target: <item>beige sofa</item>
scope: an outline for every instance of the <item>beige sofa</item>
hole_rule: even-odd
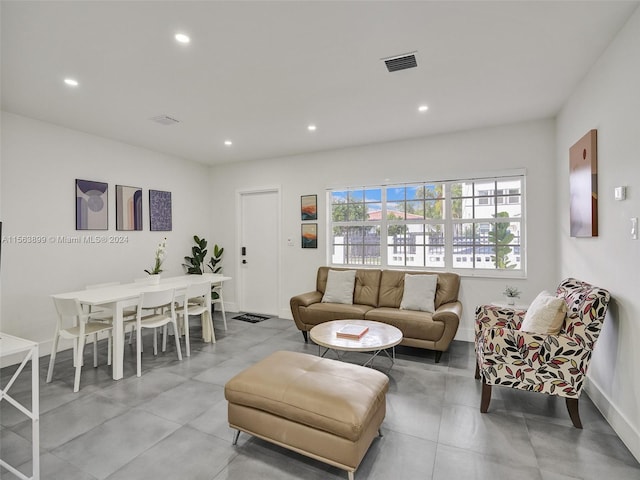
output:
[[[460,278],[457,274],[442,272],[423,272],[396,270],[356,269],[356,279],[352,304],[321,303],[326,287],[329,270],[348,270],[343,268],[320,267],[317,272],[316,291],[305,293],[291,298],[290,305],[294,320],[307,342],[308,333],[314,326],[327,321],[343,319],[362,319],[383,322],[399,328],[403,334],[401,345],[436,350],[436,362],[440,361],[441,353],[447,350],[457,331],[463,307],[458,300]],[[434,313],[400,309],[404,290],[404,277],[406,273],[438,275]]]

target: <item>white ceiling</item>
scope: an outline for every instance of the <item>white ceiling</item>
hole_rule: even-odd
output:
[[[359,145],[554,116],[573,90],[634,11],[639,2],[595,1],[467,1],[351,1],[253,1],[41,1],[1,1],[2,106],[4,110],[207,164],[282,156]],[[418,68],[388,74],[381,58],[416,51]],[[148,119],[164,113],[181,121],[178,125],[162,126]],[[188,46],[178,45],[172,36],[180,30],[193,39]],[[81,84],[75,89],[62,84],[66,75],[76,78]],[[416,111],[420,103],[430,106],[426,114]],[[317,124],[317,132],[306,131],[309,123]],[[230,138],[235,144],[227,148],[222,142]]]

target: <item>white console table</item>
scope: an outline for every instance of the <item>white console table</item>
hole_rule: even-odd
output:
[[[0,401],[6,401],[26,415],[32,422],[32,475],[29,477],[24,474],[0,458],[0,465],[8,470],[19,478],[25,480],[40,480],[39,455],[39,365],[38,344],[34,342],[13,336],[0,332],[0,357],[4,357],[14,355],[24,354],[24,358],[22,362],[7,384],[0,391]],[[8,392],[29,361],[32,363],[32,400],[31,410],[21,404],[10,396]]]

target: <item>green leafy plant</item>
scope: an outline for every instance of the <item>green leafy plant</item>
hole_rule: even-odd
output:
[[[213,254],[208,265],[212,272],[212,273],[217,274],[221,272],[222,268],[220,264],[222,260],[222,256],[224,252],[224,248],[220,247],[216,244],[214,247]]]
[[[192,256],[184,256],[185,263],[182,264],[187,269],[187,274],[200,274],[204,273],[205,260],[207,252],[207,242],[204,238],[200,238],[195,234],[193,238],[196,245],[192,246]]]
[[[166,253],[166,245],[167,241],[166,237],[159,243],[156,249],[154,267],[150,270],[145,269],[144,271],[150,275],[156,275],[161,273],[162,271],[161,267],[165,257]]]
[[[514,287],[507,285],[503,293],[506,297],[513,298],[519,298],[521,293],[516,287]]]

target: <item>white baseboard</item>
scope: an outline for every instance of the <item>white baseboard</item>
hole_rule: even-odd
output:
[[[594,381],[589,378],[584,388],[589,397],[635,458],[640,462],[640,433],[638,429],[639,426],[634,426],[629,420],[616,406],[611,400]]]

